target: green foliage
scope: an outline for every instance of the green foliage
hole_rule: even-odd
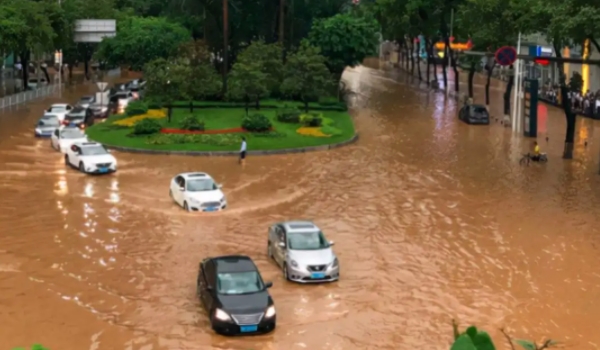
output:
[[[102,41],[96,53],[97,59],[104,61],[111,65],[128,64],[133,70],[139,70],[143,68],[145,64],[159,58],[168,58],[174,56],[182,43],[189,41],[191,37],[189,31],[177,23],[170,22],[168,19],[160,17],[156,18],[150,17],[145,18],[139,17],[133,17],[118,25],[117,34],[114,38],[107,38]]]
[[[319,113],[311,113],[307,114],[302,114],[299,119],[302,124],[309,127],[320,127],[323,123],[323,118],[321,114]]]
[[[490,337],[486,332],[480,331],[475,327],[471,326],[463,333],[456,337],[457,328],[455,331],[455,340],[450,350],[494,350],[496,349],[494,344]]]
[[[205,144],[217,146],[227,146],[241,143],[240,142],[241,136],[237,134],[187,134],[189,135],[181,134],[161,134],[150,137],[147,141],[148,144],[155,145],[188,144]]]
[[[127,106],[125,110],[125,114],[128,116],[132,116],[141,115],[147,113],[149,107],[145,102],[141,101],[131,101]]]
[[[201,100],[218,95],[222,88],[222,81],[211,61],[211,54],[204,42],[198,41],[190,41],[180,46],[179,51],[179,55],[181,58],[180,63],[189,65],[189,75],[187,78],[186,90],[184,94],[190,100]]]
[[[305,41],[298,51],[289,55],[287,62],[284,69],[284,79],[281,88],[282,92],[289,96],[298,98],[305,103],[307,109],[309,100],[315,100],[326,92],[328,86],[331,82],[329,72],[325,64],[325,57],[319,54],[319,49],[309,45]]]
[[[264,132],[268,131],[272,128],[272,124],[270,120],[266,116],[262,114],[254,114],[244,118],[242,122],[242,128],[248,131],[253,132]]]
[[[573,74],[569,82],[569,89],[574,92],[582,92],[583,86],[583,79],[581,75],[577,72],[573,72]]]
[[[247,48],[243,50],[237,58],[237,62],[247,66],[245,67],[252,66],[264,75],[264,82],[269,94],[277,91],[282,80],[283,75],[282,52],[280,44],[266,44],[261,40],[257,41],[253,41]]]
[[[324,134],[334,136],[338,136],[343,134],[343,131],[337,128],[330,125],[323,125],[321,128],[321,130]]]
[[[181,127],[183,130],[198,131],[204,131],[205,129],[205,123],[198,118],[198,117],[194,115],[190,115],[190,116],[185,117],[181,123]]]
[[[45,347],[40,344],[35,344],[29,349],[32,350],[49,350],[49,349]],[[28,350],[25,348],[15,348],[11,350]]]
[[[178,100],[189,100],[188,91],[190,90],[188,87],[190,83],[189,77],[191,73],[191,67],[182,60],[168,60],[160,58],[148,63],[144,68],[144,73],[146,80],[146,96],[147,98],[163,105],[169,105]]]
[[[258,62],[236,62],[233,66],[232,70],[229,75],[228,85],[229,89],[228,94],[231,99],[236,100],[244,100],[247,107],[250,101],[257,101],[269,94],[268,83],[269,76],[261,70],[261,64]]]
[[[144,101],[147,103],[148,107],[148,109],[160,109],[163,107],[161,103],[159,101],[152,99],[145,99]]]
[[[154,119],[147,118],[139,121],[135,123],[132,134],[135,135],[149,135],[159,133],[162,128],[160,123]]]
[[[279,122],[288,123],[293,123],[297,124],[300,123],[300,119],[301,111],[297,109],[285,108],[283,109],[278,109],[276,113],[276,117]]]
[[[366,57],[375,56],[379,42],[379,25],[376,20],[370,17],[358,17],[348,13],[342,13],[329,18],[315,20],[309,34],[309,40],[312,45],[320,48],[321,52],[327,59],[327,65],[332,73],[339,77],[347,66],[353,67],[362,63]]]

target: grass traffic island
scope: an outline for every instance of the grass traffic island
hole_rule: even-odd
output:
[[[142,151],[198,152],[239,151],[242,136],[246,138],[249,152],[258,151],[266,151],[289,150],[348,143],[356,138],[354,124],[344,105],[337,103],[315,103],[310,105],[308,113],[303,110],[300,103],[266,100],[261,102],[260,109],[249,108],[247,115],[243,104],[216,102],[176,103],[172,110],[170,122],[167,116],[167,110],[140,102],[131,103],[123,114],[111,116],[104,121],[88,128],[86,132],[89,138],[110,147]]]

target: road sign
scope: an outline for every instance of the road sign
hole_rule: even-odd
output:
[[[509,66],[513,64],[516,60],[517,58],[517,52],[515,48],[509,46],[505,46],[500,48],[495,52],[495,58],[497,63],[501,66]]]
[[[104,92],[108,85],[108,83],[104,82],[97,82],[96,84],[98,89],[102,92]]]

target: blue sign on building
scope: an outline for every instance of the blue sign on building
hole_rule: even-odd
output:
[[[538,45],[536,46],[529,46],[529,54],[530,56],[543,57],[552,57],[554,52],[552,48]]]

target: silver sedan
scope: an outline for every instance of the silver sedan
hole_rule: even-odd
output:
[[[334,243],[327,240],[319,228],[313,223],[306,221],[294,221],[275,224],[269,229],[268,250],[268,256],[274,260],[280,267],[286,280],[302,283],[314,283],[338,281],[340,272],[339,260],[334,253],[332,247]]]

